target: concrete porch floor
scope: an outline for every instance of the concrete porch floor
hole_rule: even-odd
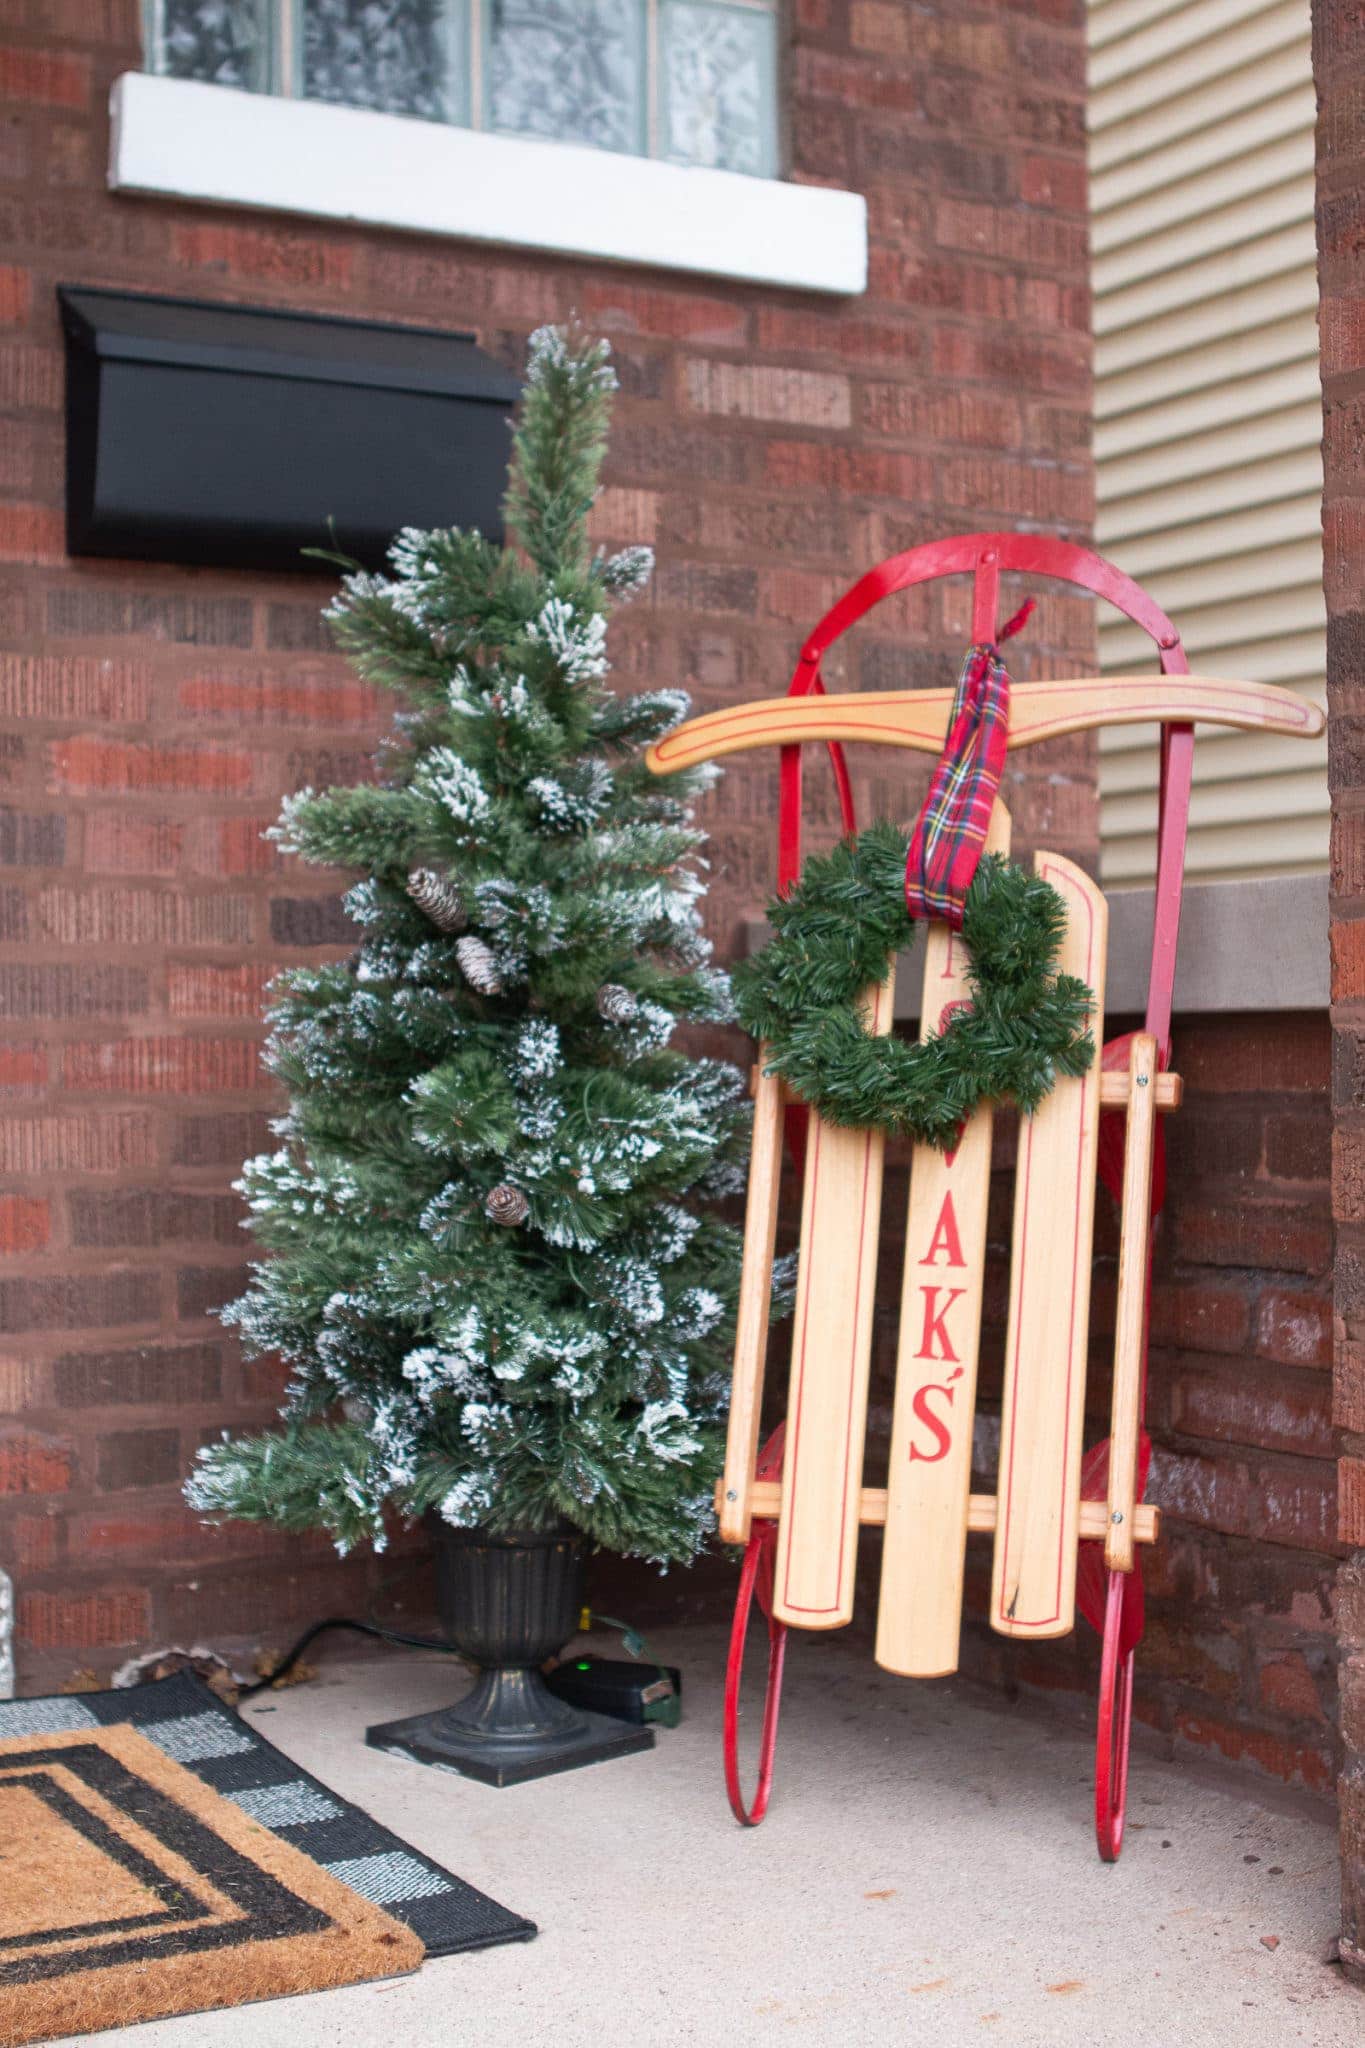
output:
[[[255,1701],[250,1725],[390,1828],[541,1927],[536,1941],[429,1962],[412,1978],[175,2020],[87,2038],[137,2048],[463,2048],[492,2041],[513,2048],[614,2042],[904,2044],[1086,2045],[1110,2036],[1140,2048],[1356,2047],[1365,2033],[1365,1996],[1322,1960],[1337,1927],[1337,1843],[1330,1813],[1234,1771],[1159,1759],[1137,1739],[1130,1782],[1128,1843],[1117,1867],[1098,1863],[1091,1828],[1091,1744],[1081,1727],[1044,1703],[1010,1706],[961,1683],[911,1684],[877,1671],[867,1650],[838,1637],[792,1639],[773,1808],[761,1830],[741,1831],[728,1817],[719,1767],[722,1632],[702,1628],[658,1632],[652,1647],[684,1669],[685,1720],[649,1753],[503,1791],[365,1749],[365,1724],[447,1703],[463,1685],[448,1661],[395,1650],[362,1662],[328,1658],[317,1681]]]

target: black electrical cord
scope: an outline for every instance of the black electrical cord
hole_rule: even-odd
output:
[[[335,1629],[350,1630],[402,1646],[444,1653],[453,1656],[459,1654],[448,1642],[409,1634],[357,1619],[342,1617],[332,1617],[314,1624],[294,1643],[285,1656],[268,1675],[239,1689],[239,1700],[245,1700],[271,1687],[289,1672],[312,1642],[323,1633]]]
[[[461,1654],[448,1642],[395,1630],[370,1622],[348,1617],[330,1617],[310,1626],[269,1673],[250,1684],[239,1688],[238,1699],[243,1702],[272,1687],[286,1676],[313,1641],[325,1632],[340,1629],[356,1632],[393,1644],[456,1656]],[[639,1633],[626,1623],[585,1609],[582,1616],[585,1623],[593,1622],[619,1630],[629,1654],[652,1663],[672,1691],[666,1667],[659,1663]],[[656,1717],[671,1726],[677,1725],[678,1705],[675,1700],[663,1705]]]

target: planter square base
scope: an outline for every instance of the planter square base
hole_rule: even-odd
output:
[[[572,1716],[575,1726],[555,1727],[527,1739],[484,1735],[451,1723],[449,1708],[371,1726],[366,1732],[366,1745],[449,1769],[496,1787],[505,1787],[654,1747],[655,1730],[580,1710]]]

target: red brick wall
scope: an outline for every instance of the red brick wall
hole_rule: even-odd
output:
[[[138,60],[134,0],[9,0],[0,65],[0,771],[0,1012],[4,1025],[0,1222],[10,1253],[0,1291],[0,1550],[19,1587],[21,1680],[28,1688],[168,1638],[280,1638],[320,1611],[422,1595],[403,1557],[338,1567],[323,1546],[200,1527],[179,1503],[178,1479],[204,1435],[269,1418],[273,1375],[246,1368],[208,1310],[240,1288],[244,1255],[230,1179],[262,1135],[271,1098],[256,1069],[261,985],[275,967],[316,958],[342,936],[328,880],[278,864],[258,836],[288,789],[360,774],[383,711],[327,650],[316,582],[66,560],[62,542],[62,373],[53,287],[64,280],[469,329],[512,364],[533,325],[576,309],[615,341],[623,394],[600,526],[604,540],[654,542],[661,565],[652,598],[615,629],[619,671],[633,683],[688,682],[703,707],[783,687],[805,627],[855,574],[886,553],[948,531],[1017,524],[1086,537],[1091,508],[1081,4],[903,6],[887,0],[795,0],[792,121],[798,176],[865,190],[871,213],[871,289],[851,304],[110,195],[104,190],[108,81]],[[834,687],[871,688],[950,679],[967,630],[966,593],[943,586],[890,607],[830,669]],[[711,927],[726,944],[771,877],[774,763],[758,759],[732,772],[710,810],[719,857]],[[1091,747],[1081,739],[1028,755],[1010,794],[1022,836],[1093,860],[1096,828]],[[1084,671],[1094,655],[1089,604],[1050,596],[1013,665],[1019,674]],[[872,809],[908,811],[917,783],[899,761],[862,784]]]
[[[1314,70],[1319,97],[1317,211],[1324,436],[1324,576],[1328,614],[1329,778],[1332,790],[1332,1015],[1334,1031],[1334,1140],[1333,1209],[1337,1228],[1335,1418],[1342,1431],[1339,1536],[1355,1552],[1341,1575],[1339,1608],[1343,1760],[1341,1782],[1344,1957],[1365,1977],[1365,747],[1365,615],[1361,598],[1365,554],[1365,202],[1365,17],[1345,0],[1313,0]]]
[[[1331,1423],[1330,1027],[1321,1013],[1176,1020],[1176,1061],[1188,1084],[1184,1108],[1169,1124],[1169,1198],[1158,1247],[1151,1333],[1151,1426],[1156,1446],[1149,1495],[1165,1508],[1164,1542],[1154,1562],[1139,1711],[1181,1739],[1326,1792],[1334,1782],[1336,1694],[1332,1591],[1337,1559],[1335,1446]]]
[[[1332,1590],[1336,1564],[1336,1471],[1331,1416],[1330,1032],[1325,1014],[1175,1018],[1172,1061],[1187,1083],[1183,1108],[1167,1121],[1168,1193],[1156,1240],[1150,1338],[1148,1417],[1155,1449],[1147,1496],[1164,1508],[1161,1541],[1144,1556],[1148,1628],[1136,1661],[1136,1713],[1168,1737],[1325,1792],[1334,1782],[1336,1701]],[[977,1627],[976,1667],[997,1681],[1095,1694],[1099,1640],[1082,1624],[1074,1636],[1051,1645],[1013,1645]],[[1100,1193],[1086,1443],[1107,1428],[1117,1242],[1115,1204]],[[1003,1200],[996,1233],[1007,1256],[1009,1208]]]

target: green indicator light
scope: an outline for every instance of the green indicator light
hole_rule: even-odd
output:
[[[591,1664],[590,1660],[579,1660],[576,1665],[576,1668],[581,1671],[587,1671],[591,1669]]]

